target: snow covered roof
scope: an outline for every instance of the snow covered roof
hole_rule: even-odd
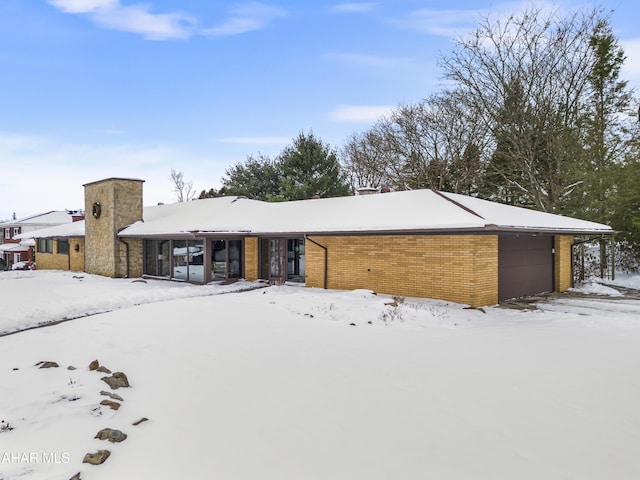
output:
[[[5,244],[0,244],[0,252],[4,253],[5,252],[25,252],[29,250],[28,246],[25,246],[19,243],[3,243]]]
[[[80,237],[84,237],[85,233],[85,220],[67,223],[45,228],[27,232],[14,236],[14,238],[23,240],[33,238],[59,238]]]
[[[369,195],[270,203],[238,197],[223,197],[144,208],[144,221],[137,222],[120,232],[120,236],[130,237],[165,236],[187,234],[290,234],[435,232],[468,231],[528,231],[546,233],[587,234],[613,233],[607,225],[495,203],[461,195],[428,190],[414,190]]]
[[[62,211],[51,211],[14,220],[7,221],[0,224],[0,227],[7,226],[51,226],[65,223],[69,223],[73,221],[72,215],[77,212],[73,211],[64,210]]]

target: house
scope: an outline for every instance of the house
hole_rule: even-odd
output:
[[[2,237],[0,246],[0,250],[5,266],[10,266],[15,263],[22,262],[32,262],[35,260],[34,249],[35,243],[30,233],[36,231],[53,226],[70,223],[83,218],[82,212],[71,210],[65,210],[63,211],[51,211],[36,215],[31,216],[24,218],[0,223],[0,233]]]
[[[84,255],[84,271],[115,277],[146,276],[198,283],[243,278],[250,280],[264,279],[274,283],[291,281],[304,282],[306,286],[335,289],[368,289],[392,295],[436,298],[476,306],[495,304],[502,300],[549,291],[563,291],[572,286],[572,247],[575,235],[599,237],[612,235],[612,229],[606,225],[500,204],[466,196],[430,190],[418,190],[345,197],[270,203],[239,197],[224,197],[148,207],[142,205],[142,180],[112,178],[85,184],[85,210],[89,213],[84,223],[84,242],[79,228],[66,233],[59,228],[37,233],[36,237],[72,241]]]
[[[83,218],[72,222],[54,226],[23,234],[17,235],[18,240],[26,239],[33,243],[39,269],[52,269],[84,272],[84,252],[85,222]],[[35,239],[31,238],[35,235]]]

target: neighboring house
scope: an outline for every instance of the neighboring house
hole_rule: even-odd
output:
[[[71,223],[67,223],[16,236],[19,241],[24,237],[36,237],[29,240],[33,243],[36,251],[37,265],[39,269],[53,269],[75,271],[84,271],[84,249],[85,221],[79,219]]]
[[[200,283],[241,278],[252,280],[262,279],[275,283],[291,281],[304,282],[306,286],[335,289],[368,289],[392,295],[436,298],[476,306],[495,304],[505,299],[552,291],[564,291],[572,286],[572,246],[576,235],[598,237],[613,235],[612,229],[605,225],[432,190],[419,190],[346,197],[271,203],[236,197],[223,197],[142,208],[142,180],[111,178],[84,185],[86,220],[72,231],[52,230],[34,233],[39,241],[48,237],[54,242],[67,241],[69,253],[51,252],[51,256],[38,255],[40,268],[78,269],[80,264],[73,256],[84,256],[84,271],[114,277],[147,276]],[[84,225],[84,242],[80,230]]]
[[[13,264],[19,262],[31,262],[35,261],[34,248],[35,244],[30,233],[39,230],[53,226],[70,223],[78,219],[83,219],[82,213],[77,211],[63,210],[65,211],[52,211],[15,220],[0,223],[0,232],[2,236],[2,243],[0,246],[0,252],[6,266],[9,267]]]

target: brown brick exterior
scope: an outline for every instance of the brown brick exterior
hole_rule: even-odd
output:
[[[572,257],[573,236],[556,236],[554,239],[555,258],[554,265],[554,287],[557,292],[564,292],[573,286]]]
[[[70,271],[84,271],[85,263],[85,243],[84,238],[79,237],[79,238],[68,238],[70,253],[69,251],[70,261]],[[75,250],[77,245],[78,251]]]
[[[57,254],[58,246],[58,240],[53,240],[53,253],[49,253],[37,252],[37,269],[43,269],[70,270],[79,272],[84,271],[84,238],[68,238],[69,248],[69,254]],[[78,252],[74,251],[77,244],[78,246]]]
[[[250,281],[254,281],[258,279],[259,265],[258,244],[259,246],[258,238],[254,237],[245,237],[244,242],[245,273],[244,275],[246,280]]]
[[[417,235],[373,236],[340,236],[332,237],[316,236],[310,237],[328,249],[328,269],[327,287],[331,289],[351,289],[364,288],[387,294],[441,299],[470,305],[474,307],[496,304],[498,300],[498,237],[494,235]],[[310,242],[306,242],[306,286],[323,288],[324,270],[324,250]]]
[[[85,259],[85,270],[89,273],[113,277],[138,276],[142,275],[142,266],[143,256],[141,239],[120,241],[117,234],[121,229],[137,221],[142,219],[143,210],[142,188],[143,180],[111,178],[84,185],[85,189],[85,209],[86,213],[85,228],[85,240],[87,255]],[[101,215],[96,219],[92,214],[93,204],[97,201],[101,204]],[[129,245],[128,258],[126,244]]]

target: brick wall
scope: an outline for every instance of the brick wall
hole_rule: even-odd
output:
[[[58,240],[53,240],[53,253],[38,252],[36,255],[36,261],[37,269],[42,270],[48,270],[52,269],[57,270],[69,270],[69,255],[63,254],[56,254]]]
[[[244,242],[245,273],[244,274],[245,279],[249,281],[254,281],[258,279],[259,266],[258,243],[258,238],[252,237],[245,237]]]
[[[85,263],[86,272],[90,273],[113,277],[123,277],[127,275],[126,245],[117,238],[118,231],[142,218],[142,180],[112,178],[84,185],[85,189],[85,246],[86,250]],[[142,243],[138,241],[129,241],[130,276],[139,276],[142,272]],[[101,202],[101,213],[98,219],[93,217],[92,210],[95,201]]]
[[[554,273],[554,280],[555,290],[562,293],[573,286],[572,261],[572,254],[573,236],[556,236],[554,239],[555,258]]]
[[[75,271],[80,272],[84,271],[85,263],[85,259],[84,255],[85,251],[84,244],[84,238],[78,237],[80,238],[69,238],[69,252],[70,260],[69,262],[71,271]],[[76,252],[76,245],[78,249]]]
[[[498,300],[498,275],[497,264],[498,242],[496,235],[405,235],[401,236],[354,236],[324,237],[316,236],[310,237],[328,249],[328,277],[327,287],[331,289],[352,289],[363,288],[394,295],[435,298],[476,306],[496,304]],[[324,275],[324,250],[310,242],[306,242],[306,285],[322,288]]]
[[[53,253],[45,253],[41,252],[37,253],[37,268],[45,270],[49,269],[79,271],[80,272],[84,271],[84,239],[80,237],[68,239],[69,247],[69,254],[57,254],[58,246],[58,240],[53,240]],[[75,251],[75,245],[78,245],[78,252]]]

